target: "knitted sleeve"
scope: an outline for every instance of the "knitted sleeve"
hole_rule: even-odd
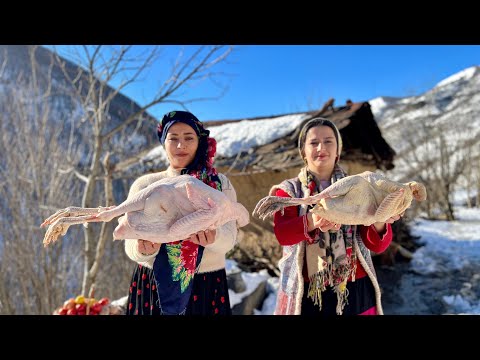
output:
[[[236,220],[232,220],[217,228],[215,242],[207,246],[208,249],[213,252],[225,254],[233,248],[236,243],[237,239],[238,231]],[[236,192],[233,186],[229,180],[226,176],[220,173],[219,177],[222,184],[222,192],[231,200],[237,202],[237,197]]]
[[[373,224],[369,226],[361,226],[361,234],[362,240],[366,247],[370,250],[376,253],[381,253],[385,251],[392,242],[393,236],[392,228],[391,224],[387,223],[386,226],[386,231],[383,235],[383,238],[379,235]]]
[[[314,239],[311,237],[312,233],[308,233],[307,215],[299,216],[298,206],[290,206],[284,208],[284,213],[282,216],[280,210],[274,214],[274,233],[281,246],[293,245],[305,240],[311,243]],[[289,197],[287,193],[281,189],[277,189],[274,196]],[[317,236],[318,232],[316,232]]]

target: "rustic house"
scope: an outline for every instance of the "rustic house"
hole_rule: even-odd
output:
[[[378,169],[385,170],[392,169],[395,152],[384,140],[371,111],[368,102],[349,102],[344,106],[334,107],[332,98],[318,111],[287,115],[298,115],[298,123],[291,132],[270,142],[228,155],[223,155],[220,151],[214,163],[219,171],[228,175],[236,189],[238,199],[251,213],[259,200],[268,194],[271,187],[285,179],[296,176],[303,164],[297,149],[297,143],[300,130],[304,123],[317,116],[328,118],[336,124],[340,131],[344,144],[340,164],[349,174],[356,174],[367,170],[374,171]],[[274,236],[271,221],[264,221],[251,217],[251,224],[241,229],[241,243],[231,256],[252,268],[270,268],[271,272],[276,272],[276,263],[281,254],[281,249]],[[118,168],[128,168],[129,172],[139,174],[151,171],[159,171],[164,169],[166,164],[158,152],[153,151],[148,154],[144,152],[122,164],[118,164]],[[260,122],[274,122],[284,120],[286,115],[236,120],[212,121],[205,121],[207,127],[214,133],[215,127],[228,126],[241,122],[254,131],[261,132]],[[220,147],[222,140],[216,137]],[[259,132],[256,136],[261,137]]]

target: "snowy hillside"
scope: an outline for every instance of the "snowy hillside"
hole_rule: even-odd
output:
[[[401,98],[395,98],[381,97],[369,100],[372,111],[385,139],[396,150],[395,168],[390,174],[399,180],[413,175],[412,170],[417,166],[413,162],[412,149],[420,162],[437,156],[440,146],[432,146],[432,142],[438,137],[442,136],[445,142],[442,147],[453,149],[458,162],[467,154],[473,159],[478,158],[480,150],[478,144],[480,137],[480,67],[471,67],[449,77],[440,82],[433,88],[420,96]]]

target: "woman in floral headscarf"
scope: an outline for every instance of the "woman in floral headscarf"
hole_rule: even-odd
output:
[[[127,315],[174,315],[178,314],[197,315],[231,315],[225,267],[225,254],[234,246],[237,236],[237,221],[231,221],[214,230],[201,231],[184,240],[162,244],[153,243],[142,239],[126,239],[125,244],[125,251],[130,258],[138,263],[134,271],[129,291]],[[226,176],[217,172],[213,165],[213,160],[216,150],[216,140],[208,136],[209,132],[193,114],[183,111],[173,111],[166,114],[158,126],[157,131],[160,142],[164,147],[169,161],[168,170],[142,176],[133,183],[129,193],[129,198],[139,191],[156,181],[168,177],[173,177],[184,174],[189,174],[201,180],[211,187],[223,192],[233,201],[237,201],[235,190]]]
[[[275,314],[316,315],[367,315],[382,314],[380,291],[371,258],[370,251],[378,253],[383,252],[392,241],[392,232],[391,223],[399,219],[399,216],[387,219],[386,223],[375,223],[368,226],[345,225],[331,223],[311,212],[312,206],[289,206],[274,215],[274,232],[279,242],[283,247],[283,258],[278,262],[281,272]],[[331,121],[321,118],[315,118],[306,123],[300,132],[298,146],[301,155],[306,165],[296,178],[286,180],[271,189],[270,194],[283,197],[306,197],[317,193],[347,175],[338,164],[342,149],[342,140],[338,129]]]

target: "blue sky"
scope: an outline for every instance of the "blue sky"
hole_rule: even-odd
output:
[[[221,81],[229,87],[227,93],[218,100],[190,104],[189,109],[201,120],[237,119],[275,115],[318,109],[332,96],[335,100],[335,105],[343,105],[348,98],[354,101],[367,101],[379,96],[401,97],[418,95],[430,89],[442,80],[466,68],[480,64],[480,45],[237,45],[226,63],[216,69],[229,74]],[[171,62],[167,55],[156,63],[144,80],[129,87],[123,93],[140,104],[144,103],[149,95],[154,93],[159,81],[155,74],[159,74]],[[202,96],[216,90],[211,82],[204,82],[194,88],[187,91],[194,96]],[[178,107],[172,104],[158,105],[149,112],[159,119],[164,113]],[[167,50],[167,54],[177,53],[177,46]],[[144,46],[138,45],[138,51]]]

